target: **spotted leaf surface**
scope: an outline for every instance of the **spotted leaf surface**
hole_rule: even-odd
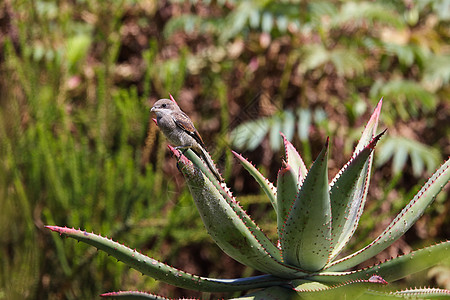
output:
[[[353,267],[362,262],[376,255],[389,246],[404,234],[422,215],[427,207],[432,203],[436,196],[450,180],[450,158],[438,169],[421,189],[408,204],[394,219],[384,231],[372,242],[367,246],[362,249],[339,260],[329,265],[329,270],[334,270],[341,271]]]
[[[326,264],[330,252],[331,238],[331,209],[329,196],[327,159],[328,153],[328,139],[326,144],[309,171],[302,185],[282,230],[280,238],[284,259],[288,264],[296,266],[309,271],[316,271],[321,269]]]
[[[291,278],[305,275],[305,273],[298,268],[286,266],[282,261],[280,250],[268,239],[239,205],[233,197],[223,189],[219,189],[189,160],[184,156],[174,149],[174,154],[177,156],[179,168],[185,176],[187,182],[195,203],[205,226],[208,232],[220,248],[231,257],[245,265],[249,266],[263,272],[286,278]]]

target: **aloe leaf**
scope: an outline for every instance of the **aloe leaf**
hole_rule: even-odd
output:
[[[450,159],[448,159],[433,175],[409,203],[395,218],[385,230],[374,241],[364,248],[350,255],[330,264],[328,270],[333,271],[339,271],[351,268],[364,261],[376,255],[389,246],[400,237],[421,217],[425,210],[432,202],[436,196],[450,180]]]
[[[167,298],[162,296],[144,292],[136,291],[121,291],[119,292],[112,292],[106,293],[99,295],[102,297],[115,299],[126,300],[130,299],[133,300],[143,299],[158,300],[170,300],[170,298]]]
[[[365,128],[357,145],[355,148],[353,156],[357,153],[361,151],[373,138],[376,134],[379,119],[381,111],[382,104],[383,98],[381,98],[373,112],[368,122],[365,127]]]
[[[357,214],[361,207],[367,184],[367,182],[358,179],[366,176],[368,162],[376,144],[385,131],[372,139],[369,144],[351,159],[340,171],[334,182],[332,182],[330,192],[330,197],[332,213],[332,249],[330,261],[339,254],[344,247],[349,241],[353,235],[358,225],[360,215]]]
[[[309,171],[303,183],[284,225],[280,239],[284,258],[287,263],[309,271],[316,271],[322,268],[326,264],[330,251],[331,239],[331,212],[328,183],[328,170],[327,166],[328,148],[328,138],[326,144]]]
[[[348,243],[353,235],[358,225],[361,215],[363,211],[368,191],[370,179],[370,174],[373,161],[373,153],[371,153],[361,172],[354,188],[355,192],[345,207],[332,203],[333,215],[333,243],[337,243],[333,247],[332,253],[330,257],[331,262],[342,250]],[[381,98],[370,118],[352,155],[354,159],[372,140],[375,137],[377,128],[382,105],[382,100]],[[348,213],[347,219],[342,225],[342,220],[338,219],[343,217],[341,210],[346,210]],[[341,175],[339,172],[332,181],[332,185],[337,181]],[[339,230],[337,229],[339,225],[343,226],[341,234],[338,234]],[[337,200],[335,197],[332,202]],[[347,168],[345,165],[343,169]]]
[[[392,294],[393,293],[389,293],[378,291],[371,290],[367,291],[360,297],[356,299],[369,300],[391,300],[406,299],[410,299],[408,298],[407,298]],[[412,298],[416,300],[422,299],[423,298]]]
[[[264,245],[265,249],[269,252],[271,256],[276,258],[276,260],[281,262],[281,255],[279,249],[275,247],[271,241],[266,237],[255,223],[237,203],[225,183],[220,183],[215,177],[208,167],[203,164],[200,158],[192,151],[189,149],[185,151],[183,157],[187,157],[196,167],[200,169],[203,173],[209,180],[209,181],[216,189],[214,193],[218,192],[228,204],[230,206],[236,211],[236,218],[242,219],[247,226],[253,233],[258,240]],[[180,159],[180,152],[175,150],[173,147],[169,146],[169,148],[178,159]],[[184,162],[186,167],[187,165],[183,159],[182,163]],[[267,179],[266,181],[268,184],[269,182]]]
[[[45,226],[51,230],[57,232],[61,235],[73,238],[77,240],[93,246],[103,251],[136,270],[163,282],[183,288],[208,292],[214,292],[221,291],[223,292],[247,290],[253,288],[266,287],[280,284],[284,282],[282,279],[267,275],[244,278],[232,279],[216,279],[197,276],[175,268],[137,252],[137,251],[104,237],[84,231],[64,227],[52,226]]]
[[[400,291],[393,292],[390,294],[411,298],[415,298],[415,299],[419,298],[434,299],[450,299],[450,290],[445,289],[433,288],[417,288],[413,289],[409,289]]]
[[[277,206],[276,201],[277,190],[269,180],[261,174],[257,168],[250,162],[247,160],[242,156],[234,151],[232,151],[232,152],[240,162],[247,171],[253,176],[269,199],[271,203],[275,210],[277,210]]]
[[[230,193],[222,187],[218,188],[189,160],[183,155],[179,151],[173,150],[178,160],[178,164],[179,168],[184,175],[201,217],[207,230],[215,242],[223,251],[236,260],[257,270],[277,276],[287,278],[306,275],[307,274],[298,268],[290,267],[283,264],[280,251],[264,234],[261,230],[246,213]]]
[[[407,276],[431,267],[446,260],[448,261],[450,257],[450,242],[448,241],[442,243],[413,251],[410,253],[390,260],[364,270],[360,273],[369,276],[378,275],[384,278],[386,281],[391,282],[401,279]]]
[[[307,172],[307,169],[305,164],[300,155],[295,148],[289,141],[283,133],[281,133],[283,139],[285,150],[285,156],[287,164],[292,168],[294,172],[296,172],[298,180],[298,185],[300,185],[303,180],[306,176]]]
[[[185,149],[187,150],[183,150],[183,154],[191,160],[206,176],[209,179],[219,188],[219,187],[223,187],[227,189],[226,184],[221,182],[217,180],[216,176],[213,174],[211,170],[203,160],[196,154],[190,149]],[[172,146],[168,145],[169,151],[170,149],[173,153],[177,152],[178,153],[179,151],[174,149]]]
[[[219,189],[224,189],[222,188],[228,189],[225,183],[223,183],[219,182],[208,166],[203,162],[201,158],[197,155],[190,149],[187,149],[183,151],[183,155],[187,157],[193,164],[197,166],[210,181]],[[169,150],[171,150],[174,155],[178,157],[179,155],[179,151],[174,149],[172,146],[168,145]]]
[[[286,287],[276,286],[278,287],[270,287],[250,294],[242,297],[233,298],[229,300],[281,300],[279,299],[287,300],[302,299],[297,293],[296,291],[290,288]]]
[[[374,276],[370,278],[365,280],[358,280],[348,281],[331,286],[317,287],[317,283],[313,283],[312,285],[308,283],[304,283],[295,287],[295,290],[299,292],[301,296],[301,299],[309,299],[313,300],[320,299],[326,300],[333,299],[355,299],[360,296],[364,294],[368,289],[373,289],[381,287],[387,284],[385,280],[379,276]]]
[[[298,191],[298,172],[295,172],[293,168],[289,165],[282,161],[283,167],[279,170],[277,178],[277,220],[278,236],[281,236],[281,232],[284,225],[289,212],[292,206],[295,201]]]
[[[393,282],[414,273],[424,270],[444,261],[450,259],[450,240],[436,245],[414,251],[410,253],[361,270],[346,272],[324,272],[311,277],[309,279],[325,283],[340,282],[350,280],[367,279],[375,275],[380,276],[388,282]]]
[[[376,134],[377,129],[383,101],[383,97],[379,101],[372,114],[364,129],[360,139],[356,147],[355,148],[354,153],[357,153],[363,149],[372,139]]]

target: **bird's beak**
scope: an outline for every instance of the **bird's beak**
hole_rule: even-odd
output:
[[[156,108],[154,107],[152,107],[150,111],[152,112],[156,111]]]

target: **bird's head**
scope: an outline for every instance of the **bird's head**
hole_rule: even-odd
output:
[[[161,99],[154,103],[154,104],[152,108],[151,107],[151,112],[155,112],[158,116],[159,113],[163,114],[166,113],[170,113],[179,109],[176,103],[171,100],[167,99]]]

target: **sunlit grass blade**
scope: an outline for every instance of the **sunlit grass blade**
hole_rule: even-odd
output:
[[[291,210],[288,216],[280,237],[284,260],[289,264],[296,266],[309,271],[316,271],[321,269],[326,263],[330,252],[331,238],[331,212],[328,182],[328,138],[326,144],[309,171],[303,183]]]
[[[364,248],[337,261],[328,265],[330,266],[329,270],[338,271],[349,269],[366,260],[376,255],[389,246],[406,232],[422,215],[427,207],[431,204],[435,197],[450,180],[450,158],[438,169],[404,209],[399,213],[386,229],[374,241]]]

